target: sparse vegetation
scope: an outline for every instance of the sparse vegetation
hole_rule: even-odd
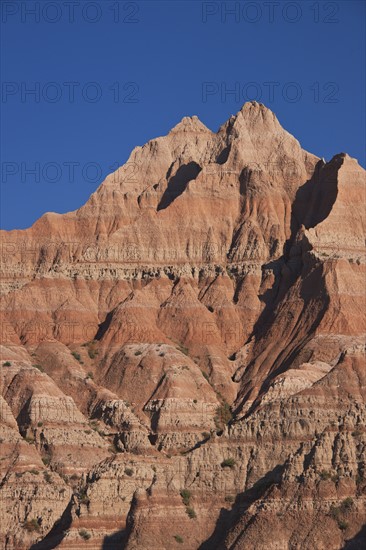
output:
[[[7,361],[3,363],[3,366],[6,367],[10,367],[11,366],[11,362],[9,361]]]
[[[43,425],[43,423],[44,422],[40,421],[37,423],[37,427],[42,427]]]
[[[89,379],[93,380],[94,378],[94,376],[92,372],[90,370],[87,374],[86,378]]]
[[[40,529],[39,519],[34,518],[30,520],[27,520],[24,524],[24,528],[29,532],[38,532]]]
[[[341,511],[344,513],[349,511],[352,509],[354,502],[352,497],[347,497],[347,498],[343,500],[340,506]]]
[[[211,436],[210,432],[202,432],[202,437],[205,439],[209,439]]]
[[[81,361],[81,357],[79,353],[75,352],[70,353],[72,354],[72,355],[76,360],[80,362]]]
[[[186,512],[190,519],[193,519],[197,517],[195,510],[191,507],[187,507],[186,510]]]
[[[182,543],[184,542],[183,538],[179,535],[174,535],[174,539],[177,541],[175,542]]]
[[[221,467],[224,468],[234,468],[234,467],[236,463],[235,461],[232,457],[224,459],[221,463]]]
[[[43,367],[39,364],[33,364],[32,366],[37,369],[41,372],[45,372],[44,371]]]
[[[209,381],[209,376],[205,371],[201,371],[204,378],[208,381]]]
[[[30,472],[30,473],[34,475],[39,475],[39,471],[35,469],[32,469],[28,471]]]
[[[85,529],[81,529],[80,531],[79,529],[79,536],[85,540],[89,540],[91,538],[91,534],[87,531]]]
[[[182,497],[183,502],[185,506],[189,506],[190,503],[191,493],[188,489],[184,489],[180,492],[180,496]]]
[[[349,497],[344,499],[339,506],[331,505],[329,513],[330,517],[335,520],[338,524],[339,529],[346,530],[348,526],[348,522],[342,516],[348,513],[352,508],[354,503],[353,498]]]
[[[225,501],[229,503],[235,502],[233,501],[235,500],[234,496],[230,495],[226,495],[228,496],[225,496]]]
[[[130,477],[133,476],[133,469],[131,468],[125,468],[125,470],[124,471],[126,475]]]
[[[334,520],[338,520],[340,513],[340,508],[332,504],[330,508],[329,514]]]
[[[216,414],[214,418],[215,424],[217,429],[221,429],[226,425],[229,423],[232,418],[232,413],[230,407],[228,403],[224,403],[224,404],[219,406],[216,410]]]
[[[42,461],[44,465],[48,466],[50,464],[50,460],[51,460],[49,456],[44,456],[46,457],[42,457]]]
[[[45,471],[43,473],[45,481],[48,483],[51,483],[52,481],[52,477],[49,472]]]
[[[137,356],[139,356],[143,353],[139,350],[137,351],[136,351],[134,355]]]

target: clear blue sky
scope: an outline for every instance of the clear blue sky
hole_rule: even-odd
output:
[[[81,206],[109,172],[125,161],[133,147],[165,133],[184,116],[195,114],[214,131],[247,100],[256,99],[273,109],[283,126],[297,137],[304,148],[328,160],[336,153],[345,151],[365,165],[364,147],[365,121],[365,2],[358,1],[236,2],[164,1],[122,2],[105,0],[98,2],[30,1],[2,1],[2,127],[1,228],[26,228],[46,211],[66,212]],[[236,88],[236,95],[225,93]],[[37,94],[27,93],[33,87]],[[32,8],[40,13],[29,13]]]

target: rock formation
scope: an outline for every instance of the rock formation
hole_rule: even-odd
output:
[[[323,550],[358,549],[366,545],[366,513],[365,224],[365,171],[348,154],[337,154],[328,163],[303,150],[298,141],[282,128],[275,115],[263,105],[249,101],[214,134],[195,117],[185,117],[170,133],[133,150],[127,163],[107,178],[82,208],[67,214],[46,213],[29,230],[1,231],[1,292],[0,499],[1,509],[0,548],[8,550],[44,549],[219,550]]]

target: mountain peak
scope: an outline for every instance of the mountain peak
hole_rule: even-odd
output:
[[[181,121],[175,126],[171,129],[169,133],[179,133],[183,132],[202,133],[202,132],[207,133],[212,133],[199,119],[196,115],[191,116],[187,116],[183,117]]]

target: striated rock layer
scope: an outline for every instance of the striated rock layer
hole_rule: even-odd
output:
[[[107,178],[81,209],[64,215],[47,213],[28,230],[1,232],[0,495],[0,547],[7,550],[80,549],[172,550],[359,549],[366,544],[365,213],[365,172],[354,159],[342,153],[327,162],[301,149],[299,142],[282,128],[275,115],[261,103],[249,102],[214,134],[195,117],[185,117],[169,134],[134,149],[127,163]]]

